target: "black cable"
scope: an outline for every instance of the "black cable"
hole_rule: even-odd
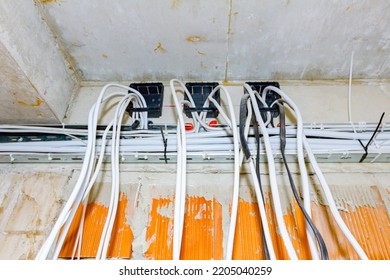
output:
[[[257,177],[261,187],[260,170],[260,137],[258,125],[256,119],[255,114],[252,114],[252,120],[251,118],[253,128],[254,130],[254,134],[256,142],[256,163],[255,168]],[[252,111],[254,111],[253,106],[252,107]]]
[[[164,157],[165,163],[168,163],[167,154],[167,140],[169,139],[166,139],[164,134],[163,129],[164,128],[160,127],[160,130],[162,137],[164,148]]]
[[[140,121],[138,120],[134,120],[134,121],[131,125],[131,130],[134,130],[138,128],[140,124]]]
[[[250,159],[251,155],[249,147],[247,141],[246,141],[244,132],[245,130],[245,121],[247,117],[247,102],[249,98],[249,94],[244,94],[242,98],[241,99],[240,103],[239,122],[240,140],[242,149],[247,160]]]
[[[239,115],[240,119],[239,124],[240,138],[241,146],[247,160],[250,160],[251,155],[247,140],[246,140],[244,132],[245,130],[245,124],[247,117],[247,102],[249,98],[249,94],[245,94],[241,99],[240,106],[240,111]],[[257,143],[256,170],[256,176],[259,183],[260,189],[261,194],[264,202],[264,198],[263,193],[260,177],[260,169],[259,165],[260,149],[260,137],[256,120],[252,118],[253,125],[256,139]],[[263,225],[263,222],[260,218],[261,233],[262,235],[262,243],[266,260],[270,260],[270,257],[268,247],[266,243]]]
[[[255,114],[252,114],[252,124],[256,141],[256,160],[255,165],[256,175],[259,185],[262,198],[265,207],[265,202],[261,180],[260,171],[260,137],[259,128],[256,119]],[[263,228],[263,224],[262,226],[262,242],[266,259],[269,260],[270,256],[267,244],[266,243],[265,236]],[[253,106],[252,104],[252,111],[254,111]]]
[[[294,182],[285,156],[286,138],[285,114],[285,113],[283,104],[277,103],[279,107],[280,117],[280,148],[284,164],[287,171],[288,176],[292,191],[295,199],[306,220],[313,232],[316,238],[321,254],[321,259],[325,260],[329,259],[327,248],[325,243],[319,231],[316,227],[308,214],[305,209],[299,196]]]
[[[366,145],[364,146],[360,139],[359,142],[362,146],[365,152],[362,156],[359,162],[360,163],[364,161],[368,154],[368,148],[370,145],[375,136],[378,131],[383,119],[385,112],[383,112],[378,123],[374,132]]]

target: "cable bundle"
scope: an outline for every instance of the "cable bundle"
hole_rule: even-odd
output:
[[[98,176],[106,154],[110,154],[111,162],[112,182],[108,213],[98,248],[97,259],[105,259],[117,211],[119,196],[119,170],[120,154],[149,153],[177,155],[177,164],[174,215],[173,258],[180,259],[186,199],[187,155],[207,153],[228,155],[234,158],[232,206],[226,249],[225,259],[232,259],[238,207],[240,166],[246,160],[250,168],[259,209],[265,254],[267,259],[277,259],[267,219],[264,194],[260,178],[260,155],[265,154],[267,158],[272,200],[279,231],[290,260],[298,258],[287,230],[284,220],[277,181],[274,155],[279,153],[282,157],[294,197],[306,221],[306,231],[312,259],[328,259],[326,244],[311,218],[310,192],[304,152],[307,153],[309,161],[318,177],[332,213],[337,223],[360,257],[366,259],[366,255],[341,218],[329,188],[313,153],[354,152],[362,152],[362,145],[366,155],[369,149],[379,153],[390,152],[390,128],[384,125],[379,133],[379,123],[376,127],[367,125],[367,131],[358,131],[348,125],[304,125],[298,107],[287,95],[278,88],[271,86],[266,87],[262,92],[255,92],[248,84],[244,84],[245,93],[241,101],[239,126],[236,120],[233,104],[226,88],[218,85],[208,96],[203,106],[207,108],[211,102],[219,112],[221,125],[215,127],[207,124],[207,112],[191,111],[194,128],[186,132],[184,117],[184,106],[196,107],[191,95],[185,86],[181,81],[176,79],[169,81],[177,115],[177,126],[164,130],[149,129],[147,110],[132,112],[134,123],[132,131],[122,131],[122,120],[127,107],[131,102],[134,108],[146,108],[147,104],[139,92],[123,85],[109,84],[103,87],[97,100],[90,110],[88,120],[88,130],[80,129],[0,125],[0,133],[40,133],[61,134],[69,136],[72,140],[63,141],[29,142],[17,142],[3,143],[0,147],[0,153],[11,154],[40,153],[85,154],[79,177],[71,194],[47,239],[38,254],[36,259],[57,259],[72,221],[79,206],[83,205],[83,213],[72,255],[80,257],[84,219],[90,192]],[[98,130],[98,119],[102,104],[112,98],[120,98],[115,108],[114,118],[104,130]],[[286,154],[296,154],[300,172],[300,182],[303,198],[301,199],[287,163]],[[268,92],[275,92],[281,97],[270,106],[280,112],[280,128],[273,127],[273,118],[269,110],[262,111],[257,104],[262,104],[262,108],[269,109],[266,101]],[[293,113],[297,121],[296,125],[285,125],[285,109],[286,105]],[[216,102],[214,95],[219,90],[224,93],[228,113]],[[107,89],[116,87],[130,92],[116,92],[108,94]],[[182,92],[189,100],[179,100],[177,92]],[[369,147],[372,142],[376,143],[374,147]]]
[[[192,116],[195,123],[194,128],[190,133],[198,134],[201,127],[207,131],[225,131],[233,136],[234,166],[234,175],[232,207],[226,254],[226,259],[231,259],[232,257],[235,228],[237,216],[239,192],[239,147],[237,125],[235,117],[233,104],[226,88],[222,86],[216,86],[209,95],[204,103],[203,107],[208,107],[210,101],[215,105],[227,126],[222,128],[212,127],[206,124],[206,112],[197,113],[192,111]],[[194,107],[196,106],[189,92],[183,83],[178,80],[171,80],[170,85],[176,108],[178,118],[177,143],[177,151],[178,157],[175,200],[174,234],[173,249],[173,258],[179,260],[180,256],[184,219],[184,214],[186,194],[186,163],[187,143],[183,113],[183,105],[188,104]],[[217,103],[213,97],[218,90],[221,90],[225,95],[229,111],[229,118],[226,114],[221,106]],[[176,89],[175,84],[179,84],[180,87],[187,96],[190,101],[185,101],[179,102]]]
[[[320,181],[333,216],[340,228],[352,245],[361,259],[368,259],[363,250],[345,224],[337,210],[335,203],[329,188],[307,140],[303,132],[303,123],[299,110],[293,101],[283,92],[278,88],[271,86],[266,87],[263,91],[262,95],[255,93],[249,85],[245,84],[244,87],[247,93],[242,99],[241,106],[241,144],[244,150],[250,165],[253,179],[255,183],[256,194],[259,201],[259,207],[263,222],[264,220],[265,212],[263,205],[263,194],[257,194],[261,191],[258,173],[254,167],[254,160],[249,151],[244,144],[247,140],[248,126],[247,122],[244,128],[243,123],[247,114],[249,120],[251,116],[251,111],[246,111],[248,97],[250,97],[251,105],[247,107],[253,109],[257,123],[255,126],[259,125],[263,137],[269,170],[271,187],[272,199],[279,229],[288,254],[291,259],[297,259],[296,253],[293,247],[285,226],[281,209],[272,148],[269,135],[258,105],[258,99],[264,106],[268,107],[265,102],[267,93],[271,91],[275,92],[281,96],[281,100],[276,100],[272,105],[278,106],[280,114],[280,150],[287,172],[293,194],[306,220],[307,226],[307,233],[310,250],[313,259],[329,259],[326,245],[320,233],[311,220],[310,195],[308,181],[308,175],[304,159],[303,146],[309,155],[309,160],[315,171]],[[285,157],[286,139],[286,132],[284,106],[286,104],[291,108],[297,120],[296,137],[296,147],[299,167],[300,171],[303,194],[303,203],[299,196]],[[269,233],[264,221],[263,224],[263,233],[267,242],[267,247],[270,253],[271,260],[273,251]],[[320,257],[314,241],[315,236],[320,251]]]
[[[35,259],[57,259],[72,221],[79,206],[83,203],[83,215],[79,227],[78,235],[75,244],[73,255],[78,251],[78,259],[80,256],[84,217],[89,195],[99,173],[103,160],[108,132],[112,129],[111,138],[111,152],[112,186],[110,202],[107,218],[104,227],[98,249],[97,259],[105,259],[117,210],[119,195],[119,146],[121,126],[122,121],[125,110],[131,101],[134,107],[146,107],[145,100],[139,92],[131,88],[117,84],[109,84],[102,88],[102,89],[97,101],[92,107],[89,113],[88,124],[88,139],[83,164],[78,179],[70,196],[60,214],[53,228]],[[97,152],[96,130],[101,104],[114,97],[121,97],[121,101],[117,105],[114,118],[104,131],[101,142],[99,158],[97,162],[95,161]],[[134,115],[138,120],[142,128],[147,128],[147,112]],[[127,93],[119,92],[107,94],[107,88],[116,87],[130,91],[132,93]]]

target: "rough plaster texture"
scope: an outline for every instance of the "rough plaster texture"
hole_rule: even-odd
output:
[[[64,165],[51,164],[31,165],[15,165],[3,164],[0,174],[0,210],[0,259],[18,259],[33,258],[36,254],[52,226],[71,190],[79,173],[79,166],[74,164]],[[131,226],[134,235],[133,248],[133,259],[139,259],[145,258],[143,254],[148,247],[145,236],[153,198],[172,198],[174,191],[175,173],[175,164],[157,164],[143,165],[126,164],[121,166],[121,192],[125,193],[129,202],[127,208],[127,221]],[[357,207],[365,206],[376,207],[370,192],[372,188],[377,189],[381,200],[389,210],[389,183],[388,164],[320,164],[334,195],[339,210],[347,211]],[[232,188],[232,165],[228,164],[207,165],[192,164],[188,165],[188,194],[192,196],[203,196],[207,199],[215,198],[222,206],[223,237],[225,247],[229,220],[229,206],[231,202]],[[90,197],[90,201],[96,201],[104,205],[108,204],[110,189],[110,165],[105,165],[102,173],[97,182],[96,189]],[[291,194],[287,187],[288,185],[285,171],[281,166],[277,166],[279,188],[284,211],[291,207]],[[241,198],[248,202],[254,201],[251,178],[244,167],[241,177]],[[322,193],[317,191],[320,187],[316,178],[311,174],[312,197],[313,201],[320,204],[327,204],[321,199]],[[262,172],[262,180],[265,192],[269,192],[269,183],[267,172]],[[295,180],[298,182],[297,166],[291,165]],[[161,209],[162,213],[169,215],[169,209]]]
[[[37,7],[33,1],[2,1],[0,4],[0,42],[2,46],[2,56],[7,55],[11,57],[13,61],[5,66],[9,73],[16,72],[18,76],[1,73],[1,83],[7,83],[9,87],[1,89],[1,95],[11,95],[16,91],[22,91],[32,99],[37,95],[42,102],[23,102],[27,104],[37,104],[37,106],[26,106],[17,102],[15,103],[10,102],[6,104],[16,112],[21,111],[32,111],[26,113],[24,118],[16,116],[12,120],[8,115],[3,116],[3,111],[0,111],[0,121],[16,123],[22,121],[31,123],[50,122],[56,120],[57,124],[63,120],[71,98],[78,89],[79,82],[64,54],[56,41],[55,37],[41,16]],[[37,108],[43,103],[44,118],[36,114]],[[49,113],[47,108],[50,108],[50,116],[44,116]],[[19,82],[20,74],[23,77]]]

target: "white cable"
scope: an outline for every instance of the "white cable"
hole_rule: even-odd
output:
[[[173,245],[173,259],[176,260],[180,259],[181,244],[182,240],[183,225],[185,205],[186,193],[186,143],[185,126],[182,109],[179,102],[175,87],[175,83],[178,83],[184,90],[186,93],[186,87],[181,81],[176,79],[171,79],[170,84],[171,92],[174,100],[175,106],[177,113],[178,121],[177,132],[180,137],[180,141],[178,141],[178,152],[180,150],[180,154],[178,153],[178,159],[176,179],[177,185],[176,183],[175,204],[175,211]],[[188,94],[190,101],[191,99],[190,94]],[[184,203],[184,207],[182,206]],[[179,219],[175,218],[178,217]]]
[[[264,95],[264,97],[260,95],[257,91],[253,91],[255,95],[262,104],[264,108],[269,108],[269,107],[265,100],[266,100]],[[267,120],[265,122],[265,126],[267,127],[269,123],[270,123],[272,119],[271,116],[271,112],[269,111],[268,110],[266,114],[267,116]]]
[[[52,258],[57,259],[70,226],[78,207],[82,200],[83,194],[84,193],[92,174],[93,166],[95,165],[96,143],[96,131],[98,116],[99,109],[102,103],[109,99],[113,97],[127,95],[124,93],[112,93],[104,97],[104,92],[102,91],[98,99],[98,103],[93,106],[91,110],[92,114],[92,118],[89,118],[88,130],[89,134],[88,139],[88,143],[92,143],[91,144],[90,148],[86,151],[90,151],[89,156],[87,159],[87,171],[85,176],[84,176],[82,185],[80,190],[74,200],[72,208],[71,207],[70,212],[67,216],[66,220],[63,221],[64,225],[60,235],[58,239]]]
[[[62,231],[54,250],[52,258],[56,259],[57,258],[72,220],[76,211],[77,207],[80,203],[83,196],[83,191],[88,184],[92,172],[95,159],[96,128],[100,104],[104,102],[103,97],[109,87],[118,87],[124,89],[130,90],[134,92],[134,90],[122,85],[108,84],[101,91],[97,101],[90,111],[88,120],[88,141],[84,159],[80,174],[75,186],[69,198],[59,216],[53,228],[36,257],[36,259],[47,259],[54,243],[62,226]],[[110,94],[105,100],[116,95],[114,94]],[[144,103],[146,105],[142,96],[138,93],[141,99]],[[146,114],[145,120],[147,120],[147,116]]]
[[[74,204],[68,216],[64,222],[65,223],[56,245],[53,255],[52,259],[57,259],[70,226],[76,212],[79,204],[81,203],[84,191],[87,186],[90,180],[93,168],[95,164],[96,144],[96,131],[98,116],[99,109],[102,103],[109,99],[113,97],[127,95],[124,93],[111,93],[104,97],[104,92],[102,92],[98,99],[98,103],[92,107],[91,111],[93,112],[92,117],[93,118],[89,118],[88,132],[94,136],[89,135],[88,141],[92,143],[90,148],[91,152],[88,160],[88,164],[86,176],[84,178],[83,184],[80,191],[74,201]]]
[[[135,105],[138,101],[138,96],[134,94],[130,93],[123,98],[120,102],[115,113],[113,127],[112,152],[111,156],[112,158],[111,162],[112,170],[112,189],[111,198],[109,206],[107,218],[103,230],[101,241],[99,245],[98,254],[96,258],[105,259],[109,245],[111,237],[112,231],[116,216],[119,199],[119,178],[120,174],[119,169],[119,148],[121,127],[124,113],[129,103],[134,100]],[[144,106],[141,103],[140,106]]]
[[[251,174],[253,179],[254,187],[258,204],[260,216],[262,222],[264,235],[268,250],[270,257],[271,260],[276,260],[275,250],[273,246],[272,239],[270,233],[267,216],[266,213],[265,206],[263,198],[257,176],[256,175],[255,165],[254,164],[253,159],[252,157],[249,161],[250,171],[251,169]]]
[[[87,210],[89,196],[86,196],[88,197],[84,200],[83,201],[83,207],[82,211],[80,224],[78,230],[76,240],[74,246],[74,247],[71,258],[73,260],[77,249],[77,259],[80,260],[82,247],[82,240],[85,220],[86,208]]]
[[[224,86],[218,86],[215,88],[220,88],[225,95],[226,100],[228,104],[230,120],[231,124],[231,129],[233,134],[234,158],[234,164],[233,193],[231,215],[228,237],[226,253],[226,259],[231,260],[232,258],[235,233],[237,217],[239,196],[240,167],[239,148],[239,140],[238,129],[235,115],[234,108],[230,95],[227,90]],[[209,98],[213,98],[213,94],[209,94]],[[224,112],[222,110],[220,113]]]
[[[181,210],[182,184],[181,186],[183,172],[182,167],[183,163],[182,160],[182,156],[183,152],[182,143],[181,139],[182,135],[180,123],[178,123],[177,128],[177,160],[176,183],[175,193],[174,214],[174,222],[173,245],[173,260],[180,260],[181,244],[181,239],[182,229],[180,225],[180,220],[182,215]]]
[[[36,257],[36,259],[46,259],[48,256],[54,242],[63,224],[66,217],[67,217],[70,210],[80,190],[80,188],[84,180],[84,177],[87,171],[89,163],[89,155],[91,152],[91,147],[92,143],[88,137],[88,143],[86,152],[83,164],[80,173],[79,177],[73,190],[69,198],[65,204],[63,209],[60,214],[53,228],[48,237],[41,248]],[[93,110],[90,111],[90,116],[92,116]]]
[[[264,89],[263,94],[264,100],[268,91],[272,90],[279,94],[286,103],[294,110],[296,118],[297,124],[297,131],[296,138],[297,152],[298,162],[302,187],[303,199],[304,204],[304,208],[310,218],[311,218],[311,201],[309,185],[308,178],[308,174],[304,157],[303,144],[303,120],[298,108],[292,100],[283,92],[276,87],[269,86]],[[316,244],[314,234],[308,222],[306,220],[306,231],[311,255],[314,260],[318,260],[319,258],[318,250]]]
[[[352,81],[353,67],[354,55],[354,51],[352,51],[351,55],[350,66],[349,77],[348,94],[348,120],[353,126],[352,119],[352,107],[351,103],[352,97]]]
[[[320,182],[333,217],[334,217],[336,222],[361,259],[368,260],[368,258],[364,251],[351,232],[348,228],[344,221],[339,213],[331,192],[326,180],[317,162],[309,144],[304,136],[303,142],[309,158],[311,164]]]
[[[361,259],[367,259],[367,256],[350,231],[342,219],[338,211],[332,195],[330,189],[322,172],[317,162],[309,144],[304,135],[302,140],[304,147],[307,152],[310,162],[316,174],[319,179],[330,208],[332,214],[340,228],[358,254]],[[267,87],[267,88],[276,92],[284,98],[290,106],[292,106],[294,112],[296,116],[300,116],[299,110],[293,101],[283,92],[279,89],[275,87]]]
[[[222,90],[226,97],[230,113],[230,122],[229,119],[218,104],[217,109],[221,110],[221,114],[232,130],[233,136],[234,155],[235,155],[233,192],[232,211],[231,220],[229,230],[226,259],[231,259],[232,255],[235,229],[238,205],[239,185],[239,149],[237,125],[234,113],[234,107],[226,88],[222,86],[217,86],[210,94],[205,103],[207,107],[209,101],[217,103],[213,97],[213,96],[218,90]],[[185,180],[183,180],[183,176],[185,176],[185,168],[182,167],[187,158],[182,156],[186,151],[186,138],[184,126],[183,113],[180,107],[174,84],[177,83],[181,86],[186,94],[190,95],[182,82],[178,80],[171,80],[170,84],[178,116],[181,135],[181,142],[182,148],[180,157],[183,161],[181,163],[183,172],[181,175],[181,187],[177,188],[175,200],[175,203],[180,203],[180,220],[179,225],[176,225],[179,229],[175,230],[175,225],[174,226],[174,245],[174,259],[178,259],[180,256],[180,247],[181,243],[175,245],[179,240],[175,236],[180,233],[181,235],[184,222],[185,189]],[[178,202],[176,198],[177,196],[180,188],[180,196],[181,198]],[[202,116],[197,119],[203,121]],[[178,209],[177,204],[174,209]]]
[[[281,204],[280,200],[279,193],[276,176],[275,165],[272,150],[269,139],[269,136],[266,129],[265,124],[261,116],[257,103],[256,98],[251,88],[248,84],[244,84],[245,88],[249,94],[252,101],[252,104],[257,121],[263,134],[264,144],[266,149],[266,153],[268,162],[269,175],[270,179],[271,191],[273,199],[274,208],[277,221],[281,236],[283,240],[288,254],[290,259],[294,260],[298,259],[285,225]]]
[[[264,234],[265,241],[267,245],[269,256],[271,260],[276,260],[276,256],[271,237],[269,229],[268,221],[265,208],[265,203],[263,199],[263,196],[255,168],[254,159],[250,157],[249,164],[254,185],[254,187],[258,204],[260,216],[262,222]],[[252,110],[251,101],[249,98],[247,101],[247,117],[245,122],[244,131],[244,135],[247,142],[248,142],[249,131],[250,125],[252,118]],[[240,157],[240,165],[244,158],[244,153],[241,148]]]

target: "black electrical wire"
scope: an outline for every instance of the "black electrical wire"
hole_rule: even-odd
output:
[[[245,121],[247,117],[247,102],[249,98],[249,94],[245,94],[241,99],[240,103],[239,122],[240,141],[243,152],[247,160],[251,158],[251,153],[247,142],[245,136],[244,132],[245,130]]]
[[[256,162],[255,167],[257,178],[259,182],[259,183],[261,187],[260,169],[260,138],[259,129],[256,120],[255,114],[252,114],[252,120],[251,118],[253,128],[254,130],[254,134],[256,142]],[[252,107],[252,112],[253,110],[253,105]]]
[[[166,139],[164,134],[163,129],[164,128],[160,127],[160,130],[163,142],[164,148],[164,157],[165,163],[168,163],[167,152],[167,143],[168,139]]]
[[[244,153],[247,160],[250,160],[251,155],[249,147],[244,133],[245,129],[245,124],[247,117],[247,102],[249,98],[249,94],[244,94],[241,100],[240,105],[240,113],[239,115],[240,119],[239,123],[240,139],[241,145]],[[256,155],[256,176],[259,183],[260,189],[261,194],[264,202],[264,198],[263,193],[260,176],[260,159],[259,161],[260,155],[260,136],[257,123],[254,117],[252,119],[256,141],[257,152]],[[263,220],[260,220],[261,223],[262,243],[266,260],[270,260],[270,257],[268,247],[266,243],[263,225]]]
[[[362,146],[365,152],[362,156],[359,162],[360,163],[364,161],[368,154],[368,148],[373,140],[376,134],[377,133],[382,122],[385,114],[385,112],[383,112],[378,123],[374,132],[366,145],[364,146],[361,140],[358,140],[359,142]]]
[[[279,108],[280,118],[280,148],[284,164],[287,171],[288,176],[292,191],[295,199],[306,220],[313,232],[316,238],[321,254],[321,259],[325,260],[329,260],[327,248],[322,236],[319,231],[316,227],[308,214],[305,209],[299,196],[287,162],[285,154],[286,138],[286,134],[285,115],[284,106],[278,102],[277,104]]]
[[[254,133],[256,141],[256,160],[255,164],[256,176],[259,183],[260,190],[263,202],[265,202],[263,192],[260,173],[260,136],[259,129],[258,125],[256,121],[255,114],[252,114],[252,124],[254,129]],[[265,236],[263,228],[263,224],[262,226],[262,242],[266,259],[268,260],[270,259],[270,255],[268,249],[268,247],[265,240]],[[252,111],[254,111],[253,106],[252,104]]]

